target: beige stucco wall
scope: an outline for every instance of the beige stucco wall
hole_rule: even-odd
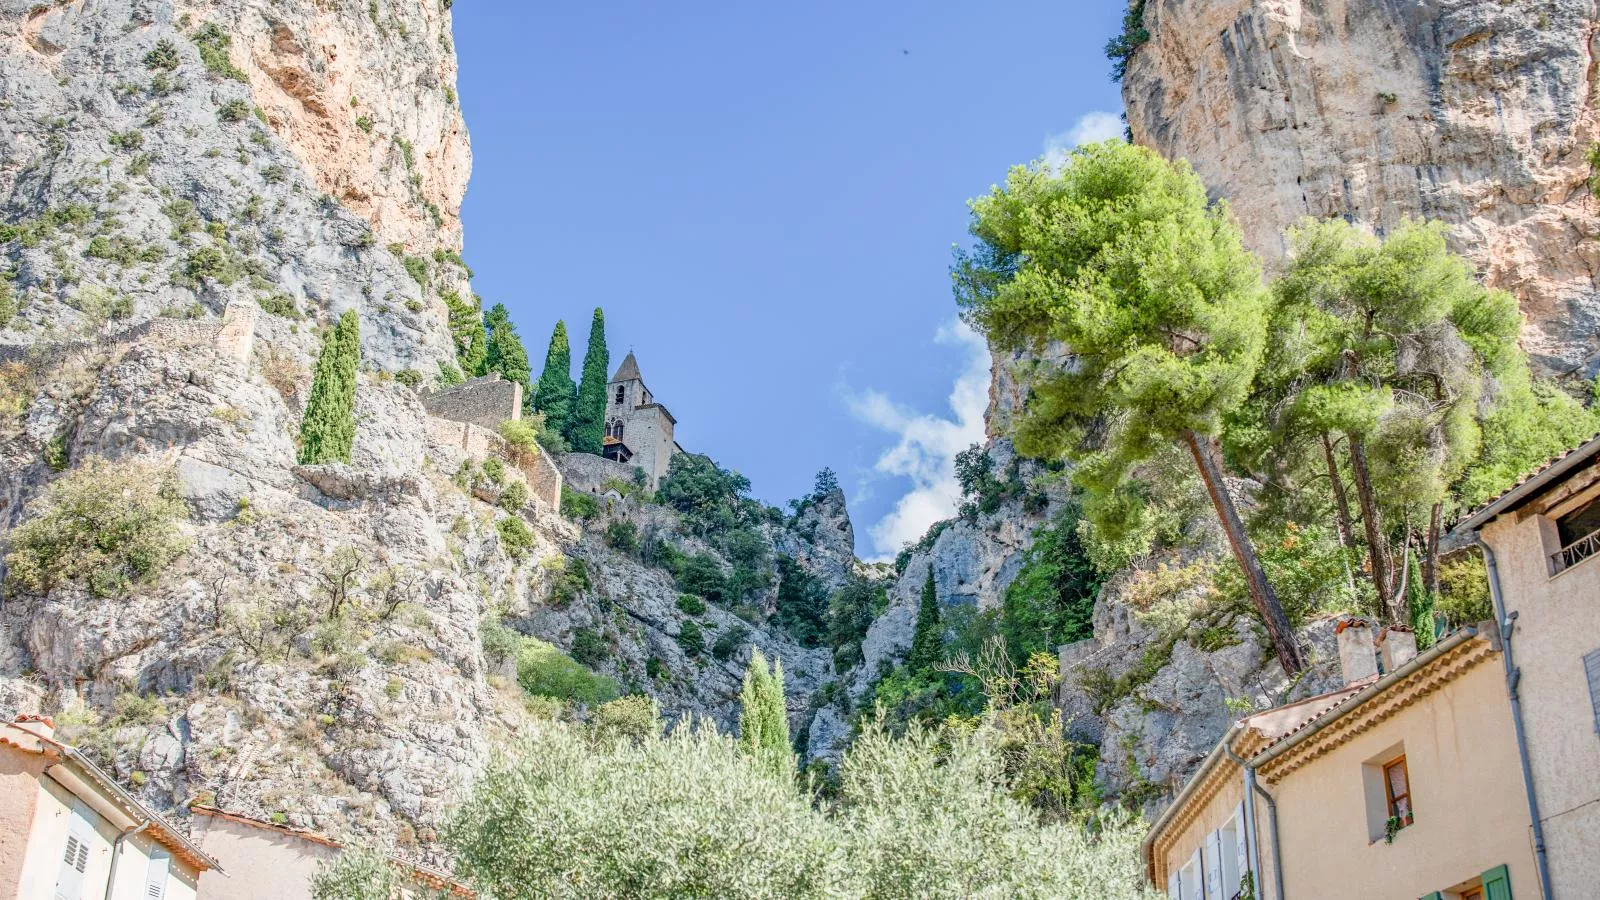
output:
[[[1228,763],[1222,763],[1223,768],[1228,774],[1227,780],[1201,809],[1198,815],[1179,833],[1173,846],[1164,856],[1165,869],[1160,872],[1161,888],[1165,890],[1169,873],[1179,872],[1192,858],[1197,849],[1202,848],[1207,836],[1221,828],[1239,809],[1244,797],[1243,779],[1239,769]]]
[[[19,898],[48,898],[54,895],[63,849],[66,844],[75,798],[71,792],[48,776],[37,780],[39,799],[31,826]],[[91,808],[85,808],[85,814],[95,830],[82,882],[84,897],[103,897],[110,870],[112,841],[118,833],[117,829]]]
[[[43,757],[22,752],[10,747],[0,746],[0,897],[12,898],[27,896],[20,892],[31,830],[40,799],[39,778],[45,764]]]
[[[1514,896],[1537,896],[1537,882],[1519,765],[1498,657],[1492,655],[1432,693],[1289,775],[1271,789],[1278,801],[1286,894],[1290,897],[1329,897],[1329,885],[1338,885],[1337,897],[1414,898],[1450,887],[1504,863],[1509,866]],[[1392,845],[1372,837],[1363,764],[1386,761],[1403,750],[1409,773],[1416,823],[1398,833]]]
[[[1481,531],[1495,553],[1506,611],[1519,615],[1513,635],[1514,658],[1522,673],[1520,690],[1530,765],[1544,823],[1554,900],[1595,897],[1600,889],[1600,760],[1600,744],[1583,667],[1583,656],[1600,648],[1600,558],[1592,557],[1550,578],[1546,557],[1557,549],[1551,519],[1529,514],[1519,522],[1516,514],[1498,517]]]
[[[270,829],[255,827],[224,818],[197,814],[194,818],[193,837],[206,853],[216,859],[228,874],[224,876],[209,871],[201,875],[199,900],[311,900],[311,880],[322,861],[341,852],[336,848]]]

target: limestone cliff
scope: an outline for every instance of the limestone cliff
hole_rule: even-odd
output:
[[[1344,217],[1383,230],[1407,215],[1442,220],[1454,226],[1454,244],[1496,285],[1517,295],[1527,318],[1526,345],[1545,372],[1595,374],[1600,362],[1600,204],[1588,191],[1590,149],[1599,139],[1600,12],[1591,0],[1391,2],[1272,0],[1149,0],[1142,5],[1151,39],[1133,53],[1122,88],[1133,138],[1171,158],[1187,158],[1211,190],[1231,202],[1252,247],[1270,260],[1283,254],[1282,230],[1302,217]]]
[[[753,646],[784,660],[797,722],[833,664],[760,621],[745,624],[723,609],[688,615],[668,574],[607,543],[603,526],[621,517],[653,522],[665,543],[701,551],[668,510],[631,503],[580,526],[539,500],[509,501],[485,463],[485,450],[432,418],[418,395],[454,357],[443,295],[467,289],[458,217],[470,159],[456,98],[448,0],[220,0],[211,4],[146,0],[0,1],[0,541],[39,517],[47,490],[102,458],[172,480],[186,552],[148,579],[110,589],[84,578],[8,594],[0,608],[0,712],[46,712],[150,804],[181,818],[190,801],[333,834],[365,836],[431,856],[439,822],[500,737],[530,725],[513,666],[484,652],[479,623],[492,617],[583,658],[598,671],[658,696],[666,713],[734,720],[738,678]],[[296,439],[322,330],[352,310],[362,333],[354,457],[349,464],[296,466]],[[794,523],[763,526],[764,549],[789,553],[829,584],[854,564],[841,497]]]

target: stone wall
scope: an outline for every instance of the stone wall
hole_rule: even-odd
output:
[[[600,493],[606,480],[613,478],[633,484],[635,465],[620,463],[592,454],[574,452],[560,455],[557,464],[569,487],[573,490],[588,493]]]
[[[562,472],[541,448],[518,454],[496,433],[470,422],[461,422],[430,416],[426,422],[427,434],[431,442],[460,450],[477,463],[492,454],[500,456],[510,462],[523,474],[532,495],[549,504],[552,509],[559,509],[561,492],[564,481]]]
[[[504,421],[521,419],[522,389],[519,383],[504,379],[497,373],[492,373],[443,390],[423,392],[419,397],[430,416],[478,425],[496,431]]]

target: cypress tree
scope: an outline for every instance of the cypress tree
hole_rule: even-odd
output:
[[[1418,651],[1426,650],[1433,645],[1435,637],[1435,596],[1426,586],[1418,559],[1418,554],[1412,553],[1409,558],[1406,595],[1408,608],[1411,615],[1411,625],[1414,630]]]
[[[564,321],[558,321],[550,341],[544,366],[539,381],[538,391],[533,402],[535,410],[544,414],[547,429],[553,433],[566,436],[576,400],[576,387],[572,379],[570,349]]]
[[[448,326],[455,344],[458,365],[467,378],[483,375],[487,352],[484,318],[479,299],[470,295],[470,303],[454,291],[442,295],[448,310]]]
[[[603,309],[595,308],[577,394],[576,408],[568,430],[568,443],[574,451],[595,454],[601,454],[606,404],[606,389],[609,378],[609,353],[606,345]]]
[[[775,775],[786,778],[793,778],[795,762],[792,749],[784,695],[784,680],[781,661],[774,660],[770,670],[766,659],[760,650],[754,650],[745,674],[740,697],[741,706],[739,747],[747,754],[755,758]]]
[[[525,406],[531,394],[531,369],[526,351],[503,304],[495,304],[485,316],[484,323],[488,334],[484,362],[478,375],[497,371],[503,378],[522,384]]]
[[[335,327],[327,331],[314,371],[314,379],[301,426],[299,463],[305,465],[351,460],[355,430],[354,414],[357,373],[360,352],[358,319],[355,310],[344,313]]]
[[[917,621],[910,650],[905,663],[914,672],[929,670],[941,661],[942,651],[942,638],[940,624],[940,613],[931,563],[927,577],[922,590]]]

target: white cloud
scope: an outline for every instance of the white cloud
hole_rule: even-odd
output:
[[[1071,150],[1081,144],[1098,142],[1124,135],[1124,124],[1118,114],[1104,111],[1092,111],[1085,114],[1067,131],[1047,137],[1044,143],[1044,159],[1052,169],[1063,163]]]
[[[984,440],[984,414],[988,401],[990,358],[984,339],[959,320],[941,328],[935,336],[936,343],[956,346],[966,353],[966,364],[950,391],[948,415],[926,414],[897,404],[882,392],[871,389],[849,398],[850,411],[864,423],[898,436],[898,442],[879,457],[873,469],[882,476],[908,478],[910,487],[898,500],[891,511],[869,529],[873,549],[881,558],[893,556],[904,544],[920,539],[930,525],[955,513],[961,492],[954,471],[954,455]]]

